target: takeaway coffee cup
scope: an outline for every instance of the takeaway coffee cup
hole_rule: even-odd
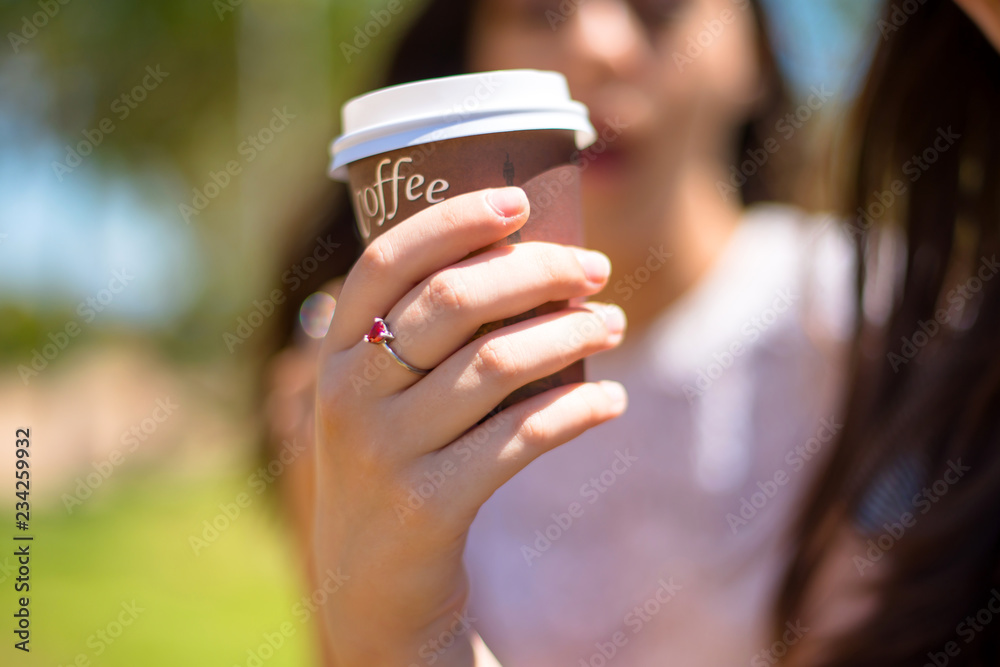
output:
[[[583,246],[579,168],[574,164],[576,153],[591,144],[596,137],[585,106],[571,99],[565,78],[559,73],[528,70],[511,70],[433,79],[378,90],[348,101],[342,109],[344,134],[333,142],[331,177],[348,182],[359,233],[366,245],[403,220],[450,197],[486,188],[518,186],[524,189],[530,202],[530,216],[523,228],[502,241],[479,251],[525,241],[543,241]],[[548,389],[585,380],[584,364],[581,360],[560,372],[519,389],[496,408],[494,412]],[[473,339],[501,327],[567,307],[566,301],[550,303],[510,319],[483,325]]]

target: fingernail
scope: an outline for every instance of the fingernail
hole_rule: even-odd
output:
[[[527,197],[522,189],[515,187],[507,187],[490,191],[487,196],[487,200],[491,207],[502,217],[506,219],[512,218],[520,215],[525,209],[527,205]]]
[[[577,248],[573,248],[578,260],[582,267],[588,280],[594,283],[602,283],[610,276],[611,270],[611,264],[609,259],[602,253]]]
[[[612,304],[604,307],[604,313],[605,323],[607,330],[610,335],[615,335],[622,334],[625,329],[627,321],[624,311],[617,305]]]
[[[623,411],[627,405],[628,399],[627,393],[623,385],[617,382],[609,381],[603,381],[599,383],[611,402],[612,406],[615,411]]]

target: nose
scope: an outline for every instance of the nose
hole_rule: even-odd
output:
[[[645,28],[628,3],[623,0],[591,0],[579,4],[574,20],[563,28],[572,32],[567,36],[572,55],[572,64],[567,75],[576,95],[586,96],[601,84],[609,80],[627,80],[633,78],[651,49]]]

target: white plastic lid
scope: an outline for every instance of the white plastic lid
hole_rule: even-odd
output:
[[[596,133],[590,122],[587,106],[571,99],[567,82],[563,74],[533,70],[507,70],[432,79],[381,89],[352,99],[345,104],[342,111],[344,133],[333,142],[330,174],[334,179],[346,181],[348,163],[387,152],[437,141],[484,134],[530,130],[559,129],[575,131],[577,146],[581,150],[596,141]]]

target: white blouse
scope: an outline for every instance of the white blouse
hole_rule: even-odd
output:
[[[472,587],[470,610],[476,629],[504,667],[596,667],[612,663],[633,667],[768,664],[770,603],[787,555],[786,529],[840,427],[837,402],[853,310],[853,264],[848,235],[833,218],[808,218],[795,209],[770,205],[750,209],[714,268],[638,339],[628,337],[622,347],[588,359],[588,378],[621,380],[631,395],[628,413],[541,457],[496,493],[478,513],[465,554]],[[790,626],[789,638],[805,631]]]

